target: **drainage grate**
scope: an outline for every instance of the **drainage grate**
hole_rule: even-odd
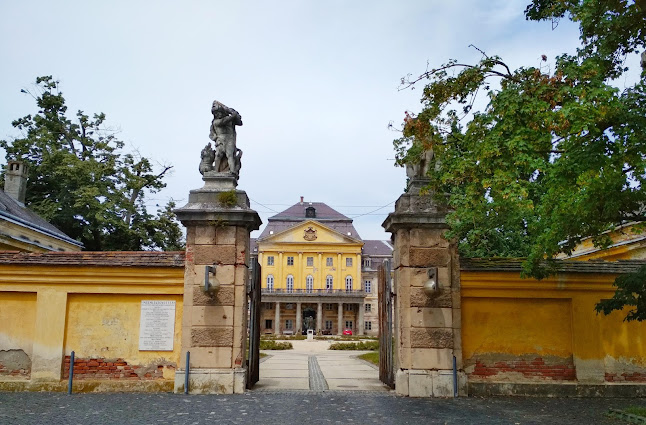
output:
[[[316,356],[310,355],[308,358],[309,382],[309,386],[310,390],[315,391],[324,391],[329,389],[329,388],[322,372],[318,363]]]

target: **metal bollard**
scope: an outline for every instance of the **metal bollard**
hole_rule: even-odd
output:
[[[68,394],[72,394],[73,380],[74,366],[75,352],[71,350],[70,363],[69,369],[68,390]]]
[[[453,356],[453,384],[454,394],[454,398],[458,397],[458,385],[457,378],[458,380],[457,373],[457,367],[456,358],[457,357]]]
[[[186,353],[185,378],[185,385],[184,394],[188,394],[189,392],[189,383],[190,363],[190,353],[188,350]]]

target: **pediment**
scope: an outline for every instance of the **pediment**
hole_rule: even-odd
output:
[[[276,234],[270,235],[258,240],[258,243],[291,244],[318,244],[322,243],[339,244],[362,244],[362,241],[342,233],[313,220],[308,220]]]

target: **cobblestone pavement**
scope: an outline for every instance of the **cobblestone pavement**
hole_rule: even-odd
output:
[[[400,397],[384,392],[338,392],[284,391],[280,392],[252,392],[241,395],[201,395],[104,393],[100,394],[28,393],[0,393],[0,424],[203,424],[301,424],[309,422],[313,424],[497,424],[623,424],[624,422],[606,417],[607,408],[620,408],[632,405],[646,406],[646,399],[566,399],[544,398],[499,398],[415,399]]]

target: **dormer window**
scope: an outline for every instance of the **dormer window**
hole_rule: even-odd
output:
[[[306,208],[306,218],[316,218],[316,209],[313,207],[311,206]]]

